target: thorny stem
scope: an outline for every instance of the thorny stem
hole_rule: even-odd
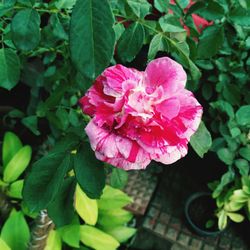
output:
[[[49,217],[46,210],[41,210],[39,214],[35,220],[35,224],[32,230],[31,235],[31,239],[28,248],[28,250],[42,250],[45,248],[47,239],[50,231],[55,227],[53,226],[55,226],[53,222]]]

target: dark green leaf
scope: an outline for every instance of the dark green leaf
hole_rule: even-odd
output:
[[[219,101],[213,102],[210,104],[214,109],[218,109],[218,111],[222,112],[227,114],[230,119],[233,119],[234,117],[234,112],[233,108],[231,104],[227,102],[222,100],[217,100]]]
[[[38,211],[47,207],[50,202],[54,200],[59,191],[64,179],[65,175],[69,169],[71,162],[71,158],[70,154],[66,154],[63,152],[61,153],[51,153],[45,156],[33,164],[31,171],[25,180],[24,184],[23,195],[25,201],[28,207],[32,211]]]
[[[82,73],[86,77],[92,79],[96,78],[109,64],[113,54],[115,39],[115,34],[113,29],[114,19],[108,1],[106,0],[101,1],[97,0],[78,0],[73,8],[70,27],[70,45],[71,57],[78,71]]]
[[[200,38],[198,45],[198,57],[202,59],[210,58],[216,54],[222,45],[224,40],[224,30],[223,26],[218,26],[214,25],[206,28],[203,32]]]
[[[144,40],[144,27],[139,23],[135,22],[127,28],[120,38],[117,45],[117,51],[118,55],[123,62],[128,62],[132,61],[139,52],[142,47]]]
[[[239,105],[240,103],[241,95],[239,87],[237,85],[231,84],[229,84],[229,83],[225,85],[223,89],[223,93],[222,91],[223,96],[227,101],[233,105]]]
[[[12,33],[12,39],[17,48],[24,51],[28,51],[33,49],[37,47],[40,41],[40,17],[38,13],[35,9],[23,9],[18,12],[14,17],[12,21],[11,27]]]
[[[74,161],[74,167],[76,178],[83,191],[90,197],[88,198],[95,199],[100,198],[103,189],[105,185],[105,173],[104,168],[102,163],[96,159],[94,152],[90,148],[89,144],[85,143],[83,145],[80,149],[75,156]]]
[[[191,138],[190,143],[192,147],[195,151],[200,157],[203,157],[205,153],[209,150],[212,145],[212,139],[210,133],[203,122],[201,122],[198,129],[195,133]]]
[[[121,189],[125,187],[124,186],[127,184],[128,178],[128,174],[125,170],[117,168],[113,168],[112,171],[110,182],[110,185],[115,188]]]
[[[30,238],[30,234],[28,225],[26,221],[22,212],[21,211],[17,212],[14,209],[6,221],[2,229],[1,233],[1,237],[8,245],[11,249],[12,250],[26,250]]]
[[[48,212],[49,216],[53,221],[55,224],[57,228],[71,223],[73,219],[74,215],[74,206],[73,208],[74,196],[75,188],[76,184],[73,177],[65,179],[55,199],[49,204],[48,208]]]
[[[1,50],[0,48],[0,87],[2,87],[8,90],[12,89],[18,82],[19,81],[20,73],[20,63],[19,58],[15,52],[11,49],[6,49],[2,48]]]
[[[30,117],[26,117],[21,120],[24,125],[29,129],[33,132],[31,133],[33,133],[38,136],[39,134],[40,136],[40,133],[38,129],[37,128],[37,116],[28,116]]]
[[[230,170],[224,174],[223,175],[221,178],[220,182],[216,189],[214,190],[213,195],[212,193],[213,198],[217,198],[220,194],[225,186],[232,182],[233,181],[235,177],[235,173],[232,171]]]
[[[209,1],[207,6],[206,7],[206,8],[199,9],[199,10],[194,13],[196,13],[200,15],[202,17],[208,20],[210,20],[214,21],[214,20],[223,18],[225,14],[224,8],[217,2],[213,1]]]

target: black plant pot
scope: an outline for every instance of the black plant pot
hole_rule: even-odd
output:
[[[193,194],[187,199],[187,200],[185,204],[185,216],[190,226],[193,230],[195,232],[199,235],[202,236],[210,236],[214,237],[223,232],[219,230],[217,224],[217,219],[214,214],[216,208],[216,204],[214,199],[212,198],[210,193],[204,192],[198,192]],[[212,219],[216,220],[214,226],[210,228],[206,228],[206,222],[210,220]]]

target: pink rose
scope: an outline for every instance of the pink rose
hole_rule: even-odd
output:
[[[104,161],[115,166],[126,170],[135,169],[144,169],[153,160],[167,164],[171,164],[187,154],[187,145],[191,136],[197,129],[201,120],[202,112],[202,107],[195,98],[191,92],[185,89],[186,78],[186,74],[181,65],[166,56],[152,61],[148,65],[144,73],[133,69],[127,68],[119,64],[108,68],[97,78],[94,84],[80,100],[82,106],[83,112],[91,116],[92,119],[85,129],[90,141],[91,146],[99,160]]]

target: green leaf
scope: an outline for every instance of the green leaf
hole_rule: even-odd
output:
[[[71,158],[70,154],[65,154],[65,152],[60,152],[58,153],[51,153],[37,161],[33,165],[30,173],[26,178],[24,183],[23,196],[26,203],[28,207],[31,211],[38,211],[47,207],[50,202],[54,200],[63,182],[65,175],[69,169],[71,164]]]
[[[111,176],[110,181],[110,183],[112,187],[120,189],[124,188],[127,183],[128,179],[128,175],[127,171],[124,170],[119,168],[114,168],[113,167]]]
[[[74,5],[76,2],[76,0],[58,0],[54,1],[56,3],[54,3],[57,8],[60,9],[72,9]]]
[[[4,1],[1,1],[0,6],[0,17],[4,16],[6,14],[10,11],[13,10],[13,7],[16,1],[17,0],[9,0],[8,2],[6,1],[2,2]]]
[[[109,64],[113,54],[115,39],[115,34],[113,29],[114,19],[111,9],[107,0],[100,1],[98,0],[78,0],[73,8],[70,27],[70,44],[71,58],[77,69],[84,76],[91,79],[95,79]]]
[[[80,217],[84,220],[84,222],[90,225],[95,225],[97,221],[98,215],[98,211],[97,200],[91,199],[82,191],[79,185],[76,186],[75,195],[75,208]]]
[[[103,189],[105,185],[105,177],[106,179],[104,168],[102,163],[96,159],[96,158],[88,143],[83,143],[84,146],[80,148],[80,149],[75,156],[74,161],[74,169],[77,181],[82,189],[90,199],[96,199],[100,198]]]
[[[53,35],[58,39],[64,40],[68,40],[68,35],[65,31],[62,23],[60,19],[57,14],[53,14],[52,16],[51,14],[50,20],[50,22],[49,20],[51,26]]]
[[[6,132],[4,136],[3,142],[2,153],[3,166],[5,167],[14,156],[23,146],[21,141],[20,140],[14,133],[10,132]]]
[[[168,13],[169,7],[169,1],[163,0],[154,0],[154,7],[159,11],[163,13]]]
[[[5,242],[1,237],[0,240],[0,249],[3,250],[11,250],[11,249]]]
[[[80,226],[79,221],[77,224],[75,223],[68,225],[65,226],[58,229],[57,230],[61,237],[64,242],[68,244],[68,245],[72,247],[79,248],[80,236]]]
[[[224,40],[224,30],[223,26],[219,26],[213,25],[214,26],[210,26],[203,30],[203,32],[200,38],[199,37],[198,49],[197,47],[198,58],[204,59],[209,58],[210,58],[216,54],[222,45]]]
[[[175,16],[172,14],[166,14],[166,15],[162,17],[159,19],[159,23],[161,27],[164,32],[185,32],[185,29],[181,26],[179,18]]]
[[[7,191],[7,195],[10,197],[18,199],[22,199],[22,192],[24,181],[25,180],[19,180],[17,181],[12,183],[8,189]]]
[[[40,136],[40,133],[38,129],[37,128],[37,116],[29,116],[24,118],[20,121],[29,129],[30,129],[31,132],[38,136],[39,134]]]
[[[12,39],[17,48],[21,50],[26,51],[32,50],[37,47],[40,41],[40,16],[36,10],[34,9],[30,9],[26,9],[20,10],[14,17],[12,20],[11,27],[12,35]]]
[[[244,216],[240,214],[236,213],[231,213],[227,212],[227,216],[233,221],[237,223],[239,223],[243,221],[244,220]]]
[[[62,248],[62,243],[60,237],[60,236],[57,231],[54,230],[50,230],[46,243],[46,245],[44,249],[45,250],[61,250]]]
[[[31,159],[32,151],[30,146],[24,146],[19,150],[9,162],[5,168],[4,171],[3,176],[3,180],[8,183],[10,183],[18,179],[18,178],[24,171],[27,167]]]
[[[217,154],[220,160],[227,164],[227,165],[231,165],[233,163],[234,157],[234,152],[231,151],[227,148],[220,148],[217,152]]]
[[[134,228],[132,228],[124,226],[117,226],[119,227],[103,228],[102,229],[102,230],[115,238],[118,242],[123,243],[127,242],[136,232],[137,230]]]
[[[249,173],[250,168],[249,163],[247,160],[243,159],[237,159],[236,161],[235,159],[235,164],[236,166],[239,170],[241,175],[248,175]]]
[[[118,42],[117,47],[117,52],[120,59],[124,62],[128,62],[132,61],[139,52],[142,47],[144,40],[145,33],[144,28],[140,23],[136,22],[132,24],[123,32],[123,33]]]
[[[71,178],[67,178],[65,179],[54,200],[49,204],[47,209],[49,217],[52,219],[56,226],[58,228],[68,224],[72,222],[75,213],[74,212],[73,201],[74,203],[74,193],[76,184],[74,179],[72,176]]]
[[[29,228],[25,219],[21,211],[17,212],[13,210],[9,217],[3,226],[1,233],[1,237],[11,249],[12,250],[26,250],[30,237],[30,235]]]
[[[235,128],[230,129],[230,132],[232,136],[232,138],[235,138],[241,134],[241,130],[237,127],[233,127]]]
[[[129,212],[124,209],[120,208],[116,209],[108,210],[102,210],[100,211],[97,224],[102,226],[105,227],[112,227],[120,225],[124,225],[130,221],[133,217],[132,213]]]
[[[20,75],[20,63],[19,58],[15,52],[11,49],[6,49],[2,48],[1,50],[0,48],[0,87],[10,90],[18,83]]]
[[[250,161],[250,147],[243,147],[245,148],[240,148],[239,153],[242,157],[249,161]]]
[[[229,18],[233,24],[236,24],[244,26],[250,26],[250,9],[248,8],[247,10],[241,7],[242,6],[238,6],[234,8],[229,12]]]
[[[116,250],[119,246],[120,245],[118,241],[111,236],[96,228],[91,226],[85,225],[84,225],[80,227],[80,238],[83,244],[88,246],[94,249],[99,250]]]
[[[108,210],[112,209],[121,208],[133,202],[133,199],[127,195],[127,194],[122,191],[118,189],[113,188],[110,186],[106,185],[103,191],[103,195],[101,197],[97,202],[98,202],[98,208],[101,210]]]
[[[163,34],[156,34],[152,39],[149,46],[148,57],[148,61],[150,61],[154,59],[157,53],[157,52],[162,51],[168,51],[168,44],[166,40],[162,35]]]
[[[176,1],[182,9],[188,8],[186,7],[188,6],[190,1],[188,0],[176,0]]]
[[[236,113],[236,120],[239,125],[243,126],[250,125],[250,105],[244,105],[246,106],[241,106]]]
[[[127,2],[130,7],[137,17],[142,18],[143,18],[150,13],[151,5],[146,1],[148,0],[127,0]]]
[[[192,147],[195,151],[201,158],[203,157],[205,153],[207,153],[210,148],[212,145],[212,139],[210,133],[203,122],[201,122],[198,129],[192,137],[191,136],[190,143]]]

